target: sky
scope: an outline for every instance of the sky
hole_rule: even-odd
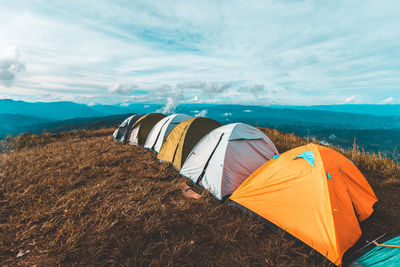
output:
[[[30,0],[0,0],[0,97],[29,101],[71,101],[89,104],[100,104],[161,103],[172,109],[180,103],[219,103],[259,105],[302,105],[358,103],[400,104],[400,1],[347,0],[343,1],[322,0],[318,1],[284,0],[242,1],[167,1],[146,1],[60,0],[56,1]]]

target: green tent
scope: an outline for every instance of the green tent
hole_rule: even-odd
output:
[[[355,261],[349,266],[354,267],[366,266],[385,267],[395,267],[400,266],[400,236],[398,236],[380,244],[376,243],[371,243],[374,247],[362,256]]]
[[[129,138],[129,144],[134,145],[144,145],[148,135],[152,129],[159,121],[165,117],[166,117],[166,115],[158,113],[151,113],[143,116],[134,123],[131,129],[131,130]]]
[[[209,118],[197,117],[195,118],[191,118],[184,121],[177,125],[170,133],[165,140],[159,151],[157,158],[163,161],[172,163],[176,169],[180,170],[184,162],[191,151],[202,138],[208,133],[222,125],[218,122]]]

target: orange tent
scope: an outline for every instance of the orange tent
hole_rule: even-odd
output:
[[[359,223],[369,217],[373,211],[373,205],[377,199],[372,189],[362,174],[354,164],[341,154],[329,148],[313,144],[309,144],[288,151],[267,162],[246,179],[230,197],[239,207],[243,207],[259,215],[313,248],[337,265],[341,264],[344,252],[354,245],[361,235]]]

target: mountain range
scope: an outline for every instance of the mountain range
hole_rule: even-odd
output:
[[[262,127],[269,127],[308,138],[314,138],[325,144],[339,145],[345,147],[353,146],[355,140],[360,147],[368,151],[381,152],[391,155],[396,146],[400,144],[400,105],[360,105],[356,104],[344,105],[316,106],[263,106],[241,105],[193,104],[183,104],[176,107],[175,112],[195,116],[201,113],[207,117],[214,119],[224,124],[235,122],[241,122]],[[57,132],[78,129],[90,129],[115,126],[131,114],[136,113],[144,114],[160,110],[163,106],[159,104],[153,104],[137,103],[124,106],[118,105],[88,105],[69,102],[39,102],[33,103],[8,99],[0,99],[0,139],[10,135],[16,135],[23,132],[40,133],[44,131]]]
[[[291,106],[292,109],[318,110],[320,110],[349,113],[363,114],[367,114],[381,116],[400,116],[400,104],[342,104],[340,105],[325,105],[303,106]],[[286,107],[284,106],[272,106],[277,108]]]

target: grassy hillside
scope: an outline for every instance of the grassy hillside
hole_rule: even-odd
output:
[[[5,266],[26,265],[46,266],[51,265],[115,265],[134,266],[196,265],[331,266],[331,264],[308,247],[299,242],[288,238],[282,232],[274,232],[254,217],[224,203],[220,203],[206,191],[200,192],[201,198],[197,200],[185,197],[181,189],[182,183],[192,184],[166,164],[159,163],[153,153],[143,148],[112,142],[111,134],[114,129],[104,129],[93,131],[75,131],[67,133],[20,136],[8,144],[11,151],[0,154],[0,262]],[[400,230],[400,165],[380,156],[362,153],[356,150],[342,151],[361,169],[379,198],[374,214],[362,224],[363,234],[360,244],[385,232]],[[274,130],[263,129],[281,152],[309,142],[300,138]]]

